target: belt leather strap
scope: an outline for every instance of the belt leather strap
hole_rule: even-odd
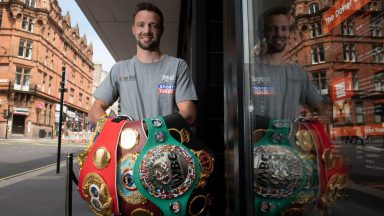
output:
[[[79,191],[81,196],[88,204],[93,211],[98,215],[104,215],[110,212],[108,211],[100,211],[100,209],[105,209],[109,208],[116,215],[120,214],[118,199],[116,189],[116,177],[117,155],[117,149],[120,132],[126,123],[127,121],[112,122],[113,118],[106,119],[106,121],[104,126],[97,137],[84,163],[79,176]],[[103,192],[106,187],[108,191],[112,202],[103,203],[104,201],[99,202],[100,195],[99,193],[101,189]]]
[[[253,145],[254,171],[254,187],[255,193],[254,204],[254,208],[257,214],[270,215],[282,214],[289,206],[296,203],[299,198],[303,201],[314,196],[316,192],[316,179],[314,175],[314,164],[309,160],[304,160],[300,158],[299,151],[290,144],[289,137],[292,124],[289,120],[272,119],[264,136]]]
[[[148,129],[148,139],[139,156],[135,164],[133,174],[135,183],[138,190],[147,198],[161,209],[164,214],[168,216],[175,215],[186,215],[188,200],[200,176],[200,166],[199,161],[193,153],[187,148],[174,139],[169,133],[164,121],[163,117],[159,116],[152,119],[144,119]]]
[[[124,215],[133,215],[143,213],[147,213],[144,215],[161,216],[161,210],[155,205],[146,198],[137,190],[136,186],[133,182],[133,171],[135,162],[139,154],[147,140],[147,137],[143,128],[143,123],[140,121],[134,121],[126,123],[122,129],[121,136],[124,136],[125,131],[131,134],[129,138],[134,140],[125,140],[124,138],[119,140],[118,156],[117,179],[117,183],[121,213]],[[135,143],[134,145],[130,144],[131,148],[127,148],[127,144],[121,142],[126,142]],[[134,133],[136,137],[132,136]]]

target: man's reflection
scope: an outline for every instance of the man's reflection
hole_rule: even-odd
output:
[[[255,67],[251,76],[254,112],[256,115],[256,128],[266,128],[270,118],[286,119],[293,120],[298,117],[299,111],[299,104],[313,112],[320,111],[323,98],[319,93],[314,84],[308,79],[308,75],[299,65],[287,63],[283,57],[283,52],[287,45],[289,40],[292,27],[292,19],[287,8],[283,7],[275,7],[262,14],[259,20],[259,29],[261,33],[262,42],[257,53],[258,54],[255,60]]]

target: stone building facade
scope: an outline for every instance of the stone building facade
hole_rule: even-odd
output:
[[[0,0],[0,7],[0,138],[18,137],[33,138],[52,137],[57,133],[59,120],[60,89],[62,77],[62,70],[66,71],[64,102],[63,116],[64,123],[62,127],[66,130],[82,131],[88,128],[87,113],[91,104],[92,94],[93,65],[92,61],[93,51],[92,44],[87,44],[86,35],[80,36],[78,24],[72,28],[70,14],[63,15],[57,0]]]

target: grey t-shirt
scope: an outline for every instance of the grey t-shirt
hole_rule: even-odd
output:
[[[299,65],[295,64],[269,65],[258,62],[254,65],[253,73],[251,76],[251,90],[254,114],[255,114],[271,118],[288,119],[293,120],[298,116],[298,108],[300,104],[312,107],[319,105],[323,98],[322,97],[313,83],[308,78],[307,74]]]
[[[106,78],[94,92],[94,97],[98,99],[102,100],[111,105],[120,97],[121,114],[131,116],[136,120],[151,117],[158,115],[168,115],[179,111],[175,103],[188,100],[198,100],[196,92],[185,61],[181,59],[166,55],[159,61],[154,63],[142,63],[135,56],[131,59],[118,62],[114,65]]]

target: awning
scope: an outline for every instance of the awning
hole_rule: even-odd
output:
[[[43,110],[44,108],[44,103],[43,102],[40,102],[36,103],[36,108],[40,110]]]

